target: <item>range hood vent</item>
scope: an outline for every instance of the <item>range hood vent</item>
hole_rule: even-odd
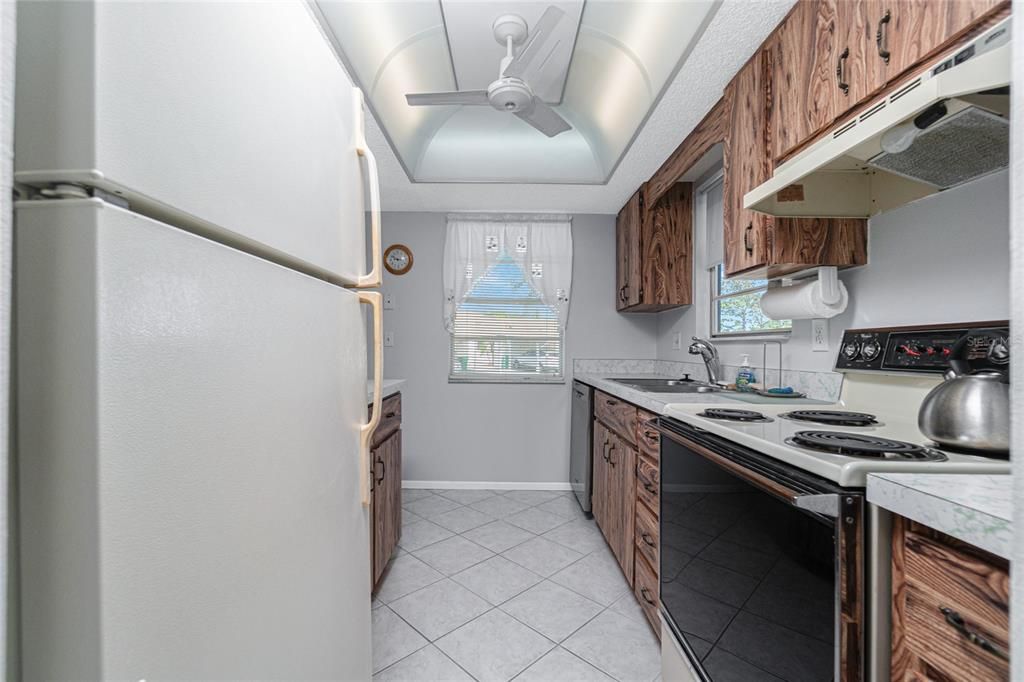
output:
[[[1007,167],[1009,159],[1010,21],[1009,17],[953,53],[944,56],[923,73],[853,117],[837,125],[831,133],[775,169],[772,178],[744,195],[744,207],[772,215],[792,217],[868,217],[933,193],[948,189]]]

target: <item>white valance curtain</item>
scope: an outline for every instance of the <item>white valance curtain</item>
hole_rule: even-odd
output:
[[[571,218],[565,215],[481,214],[450,214],[448,218],[444,257],[444,322],[447,329],[453,332],[455,312],[459,304],[473,287],[500,259],[510,259],[517,264],[542,299],[556,311],[563,331],[568,320],[572,272]]]

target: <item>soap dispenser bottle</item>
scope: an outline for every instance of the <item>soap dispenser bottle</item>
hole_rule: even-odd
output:
[[[756,382],[756,377],[750,362],[749,354],[743,354],[741,364],[737,374],[735,384],[738,391],[748,391],[752,390],[751,385]]]

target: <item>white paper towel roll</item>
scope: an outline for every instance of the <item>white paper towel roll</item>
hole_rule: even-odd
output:
[[[826,304],[822,299],[820,282],[815,279],[806,282],[769,289],[761,298],[761,308],[765,315],[774,320],[799,319],[820,319],[833,317],[845,311],[848,303],[848,295],[845,285],[838,281],[839,299],[835,304]]]

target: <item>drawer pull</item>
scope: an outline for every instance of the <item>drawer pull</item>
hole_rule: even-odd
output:
[[[891,12],[887,9],[878,23],[876,34],[876,43],[878,54],[884,61],[885,65],[889,63],[891,54],[888,48],[888,42],[887,29],[888,25],[891,20]]]
[[[648,546],[655,547],[656,544],[651,536],[647,532],[643,532],[641,536],[643,540]]]
[[[641,587],[640,591],[641,595],[645,602],[653,606],[656,606],[656,602],[649,597],[650,592],[647,587]]]
[[[1009,661],[1009,655],[1006,651],[972,629],[968,627],[962,616],[956,611],[945,606],[940,606],[939,610],[944,616],[947,623],[953,627],[956,631],[970,642],[987,652],[992,654],[1005,661]]]
[[[606,399],[606,404],[609,406],[615,406],[619,404],[618,401],[610,399]]]
[[[658,445],[660,436],[657,432],[648,430],[644,434],[647,439],[652,445]]]
[[[395,418],[396,414],[396,412],[390,412],[385,414],[385,418],[387,419],[391,419]]]
[[[643,482],[643,486],[648,493],[657,494],[658,490],[656,486],[649,482]]]

